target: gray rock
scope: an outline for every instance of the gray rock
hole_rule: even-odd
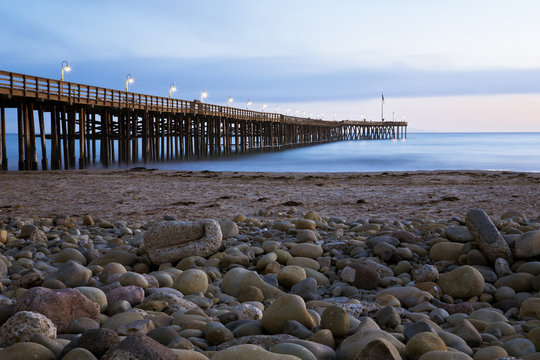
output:
[[[307,278],[295,284],[291,289],[291,293],[297,295],[301,297],[306,301],[315,300],[318,298],[317,291],[317,281],[313,278]]]
[[[480,249],[489,260],[493,262],[498,258],[503,258],[511,262],[512,260],[512,253],[508,245],[495,226],[484,211],[480,209],[472,209],[467,213],[466,220],[466,224],[468,229],[477,243]]]
[[[148,254],[152,262],[156,264],[160,264],[168,262],[175,262],[187,257],[196,255],[204,257],[211,255],[220,247],[222,240],[222,234],[220,226],[217,221],[210,219],[196,221],[165,221],[156,223],[149,227],[145,234],[143,248]]]

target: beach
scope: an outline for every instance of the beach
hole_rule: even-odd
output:
[[[276,219],[294,210],[300,213],[311,210],[319,212],[323,216],[336,216],[351,220],[360,217],[391,218],[401,219],[420,218],[436,220],[463,217],[469,209],[479,207],[491,216],[499,216],[508,209],[538,216],[538,200],[540,196],[540,173],[469,171],[393,172],[373,173],[274,173],[155,171],[140,169],[136,170],[102,170],[46,172],[12,172],[0,174],[1,199],[0,218],[20,216],[53,216],[61,214],[78,217],[87,214],[105,219],[149,222],[156,221],[167,215],[180,219],[231,218],[236,214]]]

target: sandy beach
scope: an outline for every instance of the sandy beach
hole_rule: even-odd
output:
[[[319,212],[323,216],[335,216],[351,219],[365,217],[406,219],[415,218],[450,220],[454,216],[463,218],[469,209],[479,207],[492,217],[497,217],[507,210],[515,210],[534,216],[539,215],[540,173],[465,171],[406,172],[394,173],[262,173],[161,171],[143,170],[92,170],[86,171],[36,172],[9,172],[0,175],[1,202],[0,207],[0,218],[23,216],[51,216],[62,214],[78,217],[87,214],[104,219],[152,222],[168,214],[178,219],[231,218],[237,213],[265,218],[279,218],[294,208],[300,213],[311,210]]]

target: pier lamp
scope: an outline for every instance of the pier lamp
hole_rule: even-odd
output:
[[[235,102],[234,101],[234,99],[230,96],[229,95],[227,102],[227,107],[229,107],[231,103]]]
[[[290,108],[286,108],[286,115],[288,115],[290,110]]]
[[[275,108],[275,113],[277,113],[279,111],[280,107],[278,104]]]
[[[206,90],[201,90],[200,99],[201,99],[201,103],[205,101],[203,100],[208,97],[208,94]]]
[[[321,115],[321,120],[324,119],[325,115],[325,114],[323,111]]]
[[[249,106],[252,105],[252,101],[250,100],[248,100],[246,107],[247,110],[249,110]]]
[[[294,114],[296,117],[299,111],[297,108],[294,113]]]
[[[262,106],[262,112],[264,112],[264,111],[267,106],[267,105],[265,102]]]
[[[61,66],[61,81],[64,81],[64,72],[70,72],[71,70],[71,68],[68,62],[66,61],[62,61]]]
[[[169,98],[172,98],[172,92],[176,92],[177,90],[177,89],[174,83],[171,83],[169,89]]]
[[[351,115],[352,117],[351,113],[348,113],[348,120],[351,120]]]
[[[366,121],[366,117],[363,113],[361,116],[361,120],[364,121]]]
[[[303,111],[302,115],[305,119],[306,114],[306,113],[307,112]]]
[[[310,112],[308,118],[312,118],[313,114],[314,113]]]
[[[130,84],[134,83],[134,79],[132,75],[131,74],[127,74],[126,79],[126,92],[128,92],[128,90],[129,84]]]
[[[333,119],[335,122],[337,114],[334,112],[333,115]]]
[[[403,123],[404,121],[405,123],[406,116],[402,116]]]
[[[320,119],[320,113],[317,113],[316,118],[316,119]]]

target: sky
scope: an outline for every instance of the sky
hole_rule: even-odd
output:
[[[381,116],[381,93],[385,98],[384,119],[407,119],[410,131],[540,131],[540,47],[536,44],[540,36],[540,0],[457,0],[444,2],[425,0],[388,0],[384,1],[342,0],[331,1],[301,0],[244,1],[240,0],[175,1],[171,0],[137,1],[67,1],[20,0],[0,2],[0,69],[45,77],[60,78],[61,61],[68,60],[73,70],[65,76],[67,81],[118,89],[124,89],[127,73],[136,78],[129,91],[168,97],[170,84],[174,83],[178,90],[173,96],[189,100],[198,98],[202,89],[206,89],[209,95],[205,102],[225,105],[229,96],[234,99],[233,106],[244,108],[248,100],[253,102],[252,109],[259,110],[267,103],[266,110],[319,116],[329,120],[358,119],[379,120]]]

